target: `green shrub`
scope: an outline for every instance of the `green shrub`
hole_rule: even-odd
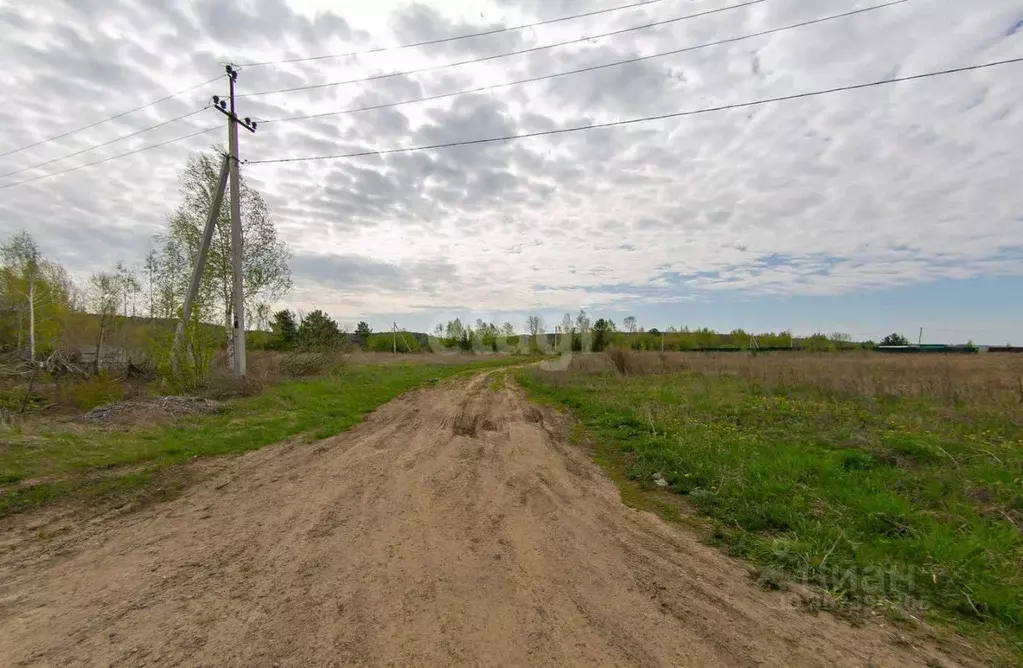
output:
[[[77,408],[82,411],[87,411],[98,406],[114,403],[124,400],[125,396],[124,386],[116,380],[112,379],[106,371],[101,371],[100,373],[70,387],[67,393],[68,400]]]
[[[13,386],[15,387],[0,388],[0,410],[12,413],[21,412],[23,408],[27,410],[43,405],[45,401],[45,396],[38,392],[32,391],[25,385]]]
[[[195,317],[193,321],[186,326],[182,336],[181,347],[176,356],[177,372],[175,374],[173,357],[174,329],[150,343],[150,352],[157,374],[168,388],[176,392],[192,392],[207,385],[215,349],[214,339],[209,330],[201,325]]]
[[[280,363],[280,371],[287,376],[294,378],[301,378],[319,376],[332,376],[340,374],[344,369],[347,362],[347,356],[344,350],[333,348],[325,348],[320,350],[289,353]]]

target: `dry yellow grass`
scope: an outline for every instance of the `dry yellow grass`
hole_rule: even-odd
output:
[[[367,364],[371,365],[392,364],[458,365],[472,364],[487,360],[507,358],[506,354],[436,353],[429,352],[409,354],[397,353],[399,354],[355,351],[348,360],[354,364]]]
[[[942,355],[930,354],[908,355],[870,353],[813,354],[807,353],[767,353],[756,355],[741,353],[672,353],[642,352],[614,349],[603,355],[577,355],[569,369],[577,371],[602,371],[615,369],[628,375],[697,372],[707,376],[729,376],[741,378],[767,391],[807,388],[865,396],[893,396],[926,398],[945,403],[1023,405],[1023,356],[1008,354],[966,355]]]
[[[503,358],[508,356],[495,354],[441,354],[429,353],[401,354],[366,352],[356,350],[349,353],[336,354],[345,364],[366,365],[420,364],[431,365],[459,365],[472,364],[487,360]],[[296,377],[295,373],[289,373],[289,362],[314,357],[316,353],[269,351],[251,351],[248,356],[248,372],[250,376],[262,380]]]

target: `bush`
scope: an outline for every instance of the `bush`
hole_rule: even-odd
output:
[[[337,323],[324,312],[320,310],[315,310],[304,317],[299,325],[297,334],[300,347],[307,349],[317,349],[337,346],[347,340],[347,335],[342,332]]]
[[[262,393],[265,385],[263,381],[248,375],[240,378],[227,371],[210,374],[202,390],[202,396],[216,400],[223,400],[241,397],[255,396]]]
[[[82,411],[87,411],[99,406],[123,401],[125,397],[125,388],[119,381],[112,379],[106,371],[101,371],[100,373],[77,384],[70,386],[66,391],[68,400],[77,408]]]
[[[906,346],[910,345],[909,340],[904,336],[898,333],[893,333],[884,337],[880,343],[883,346]]]
[[[319,376],[334,376],[342,373],[347,362],[347,351],[340,348],[326,348],[314,351],[289,353],[280,363],[280,371],[289,377],[296,378]]]
[[[215,348],[214,341],[210,333],[194,318],[184,329],[180,349],[177,354],[178,373],[174,374],[173,345],[175,334],[174,330],[151,342],[150,355],[157,374],[166,385],[174,392],[191,392],[203,387],[207,384],[212,365]]]
[[[45,403],[45,396],[39,392],[33,391],[26,385],[19,385],[14,387],[0,388],[0,411],[5,411],[12,414],[40,407]]]

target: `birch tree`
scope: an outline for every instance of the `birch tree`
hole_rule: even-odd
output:
[[[566,312],[562,318],[561,327],[562,340],[561,341],[561,349],[565,352],[571,352],[574,329],[573,320],[571,314]]]
[[[579,333],[580,343],[579,351],[583,352],[588,352],[592,349],[591,332],[591,319],[587,316],[586,311],[581,309],[576,319],[576,331]]]
[[[119,276],[116,272],[102,272],[91,276],[89,283],[89,304],[93,312],[99,316],[98,331],[95,355],[94,370],[98,372],[101,364],[104,341],[112,326],[117,312],[122,292]]]
[[[157,283],[156,279],[160,264],[160,255],[155,248],[151,248],[147,253],[144,260],[144,275],[146,284],[145,286],[147,302],[147,312],[149,317],[153,318],[157,317]]]
[[[36,337],[35,322],[36,290],[42,258],[37,245],[30,235],[23,230],[14,234],[12,238],[0,247],[0,256],[11,280],[13,293],[21,286],[28,319],[28,336],[30,356],[34,360],[36,353]],[[21,328],[19,324],[19,348]]]
[[[531,346],[533,353],[547,348],[545,346],[541,347],[540,338],[544,336],[546,324],[543,318],[539,316],[529,316],[526,325],[528,331],[531,338]]]
[[[123,311],[122,312],[125,318],[137,315],[137,308],[138,294],[141,289],[141,284],[138,278],[138,273],[135,268],[125,265],[123,261],[118,261],[116,268],[117,283],[120,291]]]
[[[221,153],[220,149],[190,157],[180,181],[181,203],[169,219],[166,233],[157,237],[161,256],[157,276],[164,312],[176,313],[188,285],[191,269],[196,259],[212,200],[218,184]],[[278,238],[269,207],[261,195],[243,182],[240,193],[243,242],[242,269],[246,310],[255,313],[257,304],[274,302],[289,290],[292,283],[289,265],[290,253],[284,241]],[[216,221],[212,240],[194,308],[203,321],[221,317],[225,328],[229,366],[233,364],[234,293],[232,275],[231,231],[228,193]]]
[[[19,350],[27,340],[29,355],[34,358],[46,349],[57,345],[65,327],[68,314],[76,305],[77,291],[69,273],[60,265],[44,258],[31,236],[22,230],[0,245],[0,311],[3,315],[0,325],[0,348],[13,346]]]

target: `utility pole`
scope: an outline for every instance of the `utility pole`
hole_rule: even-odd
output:
[[[393,354],[397,353],[396,341],[397,337],[397,327],[396,322],[392,322],[392,350]]]
[[[229,80],[230,92],[229,101],[214,96],[213,100],[216,108],[228,117],[231,200],[230,204],[231,216],[232,271],[233,275],[234,311],[233,333],[234,337],[234,374],[240,377],[246,375],[245,327],[243,269],[243,247],[242,228],[240,216],[240,186],[238,126],[241,125],[251,132],[255,133],[257,124],[249,118],[240,119],[236,114],[235,95],[235,87],[238,73],[230,64],[225,69]]]
[[[217,189],[214,193],[198,254],[184,302],[182,312],[182,320],[178,323],[173,341],[171,357],[171,365],[175,376],[179,376],[179,352],[184,331],[190,319],[191,311],[202,277],[208,251],[219,215],[228,178],[230,160],[229,156],[225,155],[220,169]],[[192,355],[190,347],[187,351],[189,363],[192,364]]]
[[[922,345],[922,337],[924,328],[920,327],[918,339],[918,347]]]

